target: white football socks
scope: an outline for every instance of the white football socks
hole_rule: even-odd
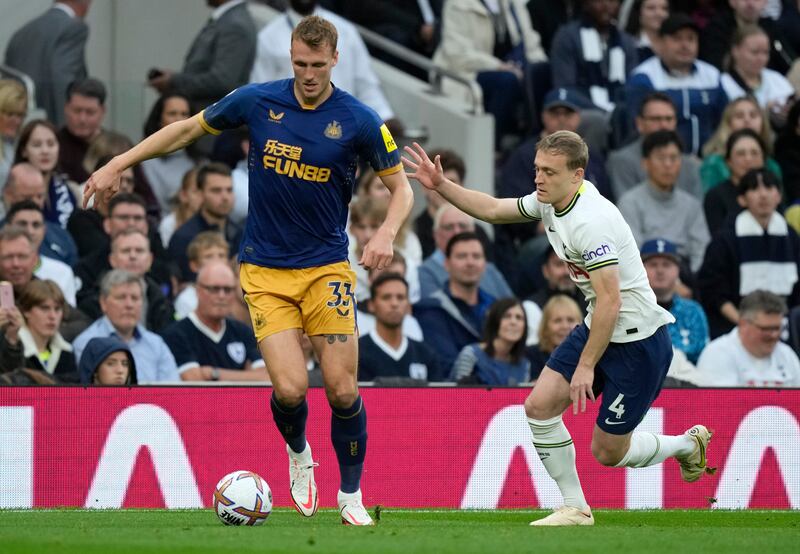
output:
[[[556,482],[563,496],[565,505],[583,510],[588,508],[582,489],[575,465],[576,455],[575,448],[570,435],[560,416],[545,420],[527,419],[533,436],[533,444],[540,458],[548,473]]]
[[[674,456],[685,456],[692,453],[696,445],[692,439],[685,435],[674,436],[658,435],[646,432],[633,432],[629,449],[623,458],[615,467],[626,467],[641,468],[661,463],[668,458]]]

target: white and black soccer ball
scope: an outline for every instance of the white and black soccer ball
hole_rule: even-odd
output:
[[[224,476],[218,483],[215,488],[212,501],[214,509],[218,517],[224,524],[237,526],[246,525],[252,526],[264,524],[272,510],[272,493],[266,481],[254,472],[239,470]]]

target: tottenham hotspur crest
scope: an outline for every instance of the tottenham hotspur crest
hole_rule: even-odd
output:
[[[342,135],[342,130],[341,126],[336,120],[330,122],[325,129],[324,134],[327,137],[331,139],[340,139]]]
[[[228,354],[233,361],[238,364],[242,364],[244,362],[246,354],[246,350],[244,344],[241,342],[233,342],[228,344],[226,348]]]

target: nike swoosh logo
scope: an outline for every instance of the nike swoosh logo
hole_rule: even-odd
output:
[[[311,483],[309,481],[308,492],[308,501],[305,503],[301,503],[301,506],[308,510],[312,508],[313,504],[312,491]]]
[[[605,421],[606,424],[611,425],[617,425],[627,423],[624,421],[619,421],[615,422],[611,421],[610,422],[608,418],[606,418]]]
[[[347,520],[348,518],[351,520],[350,523],[351,525],[355,525],[357,526],[365,524],[363,523],[365,522],[358,521],[352,514],[348,513],[347,512],[347,516],[343,519]]]
[[[551,232],[555,232],[555,230],[552,226],[548,226],[548,230]]]

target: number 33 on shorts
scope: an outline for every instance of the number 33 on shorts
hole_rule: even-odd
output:
[[[354,305],[354,300],[351,283],[338,281],[329,281],[327,284],[331,291],[331,298],[327,303],[328,307],[336,309],[337,314],[342,317],[346,317],[349,315],[351,306]]]

